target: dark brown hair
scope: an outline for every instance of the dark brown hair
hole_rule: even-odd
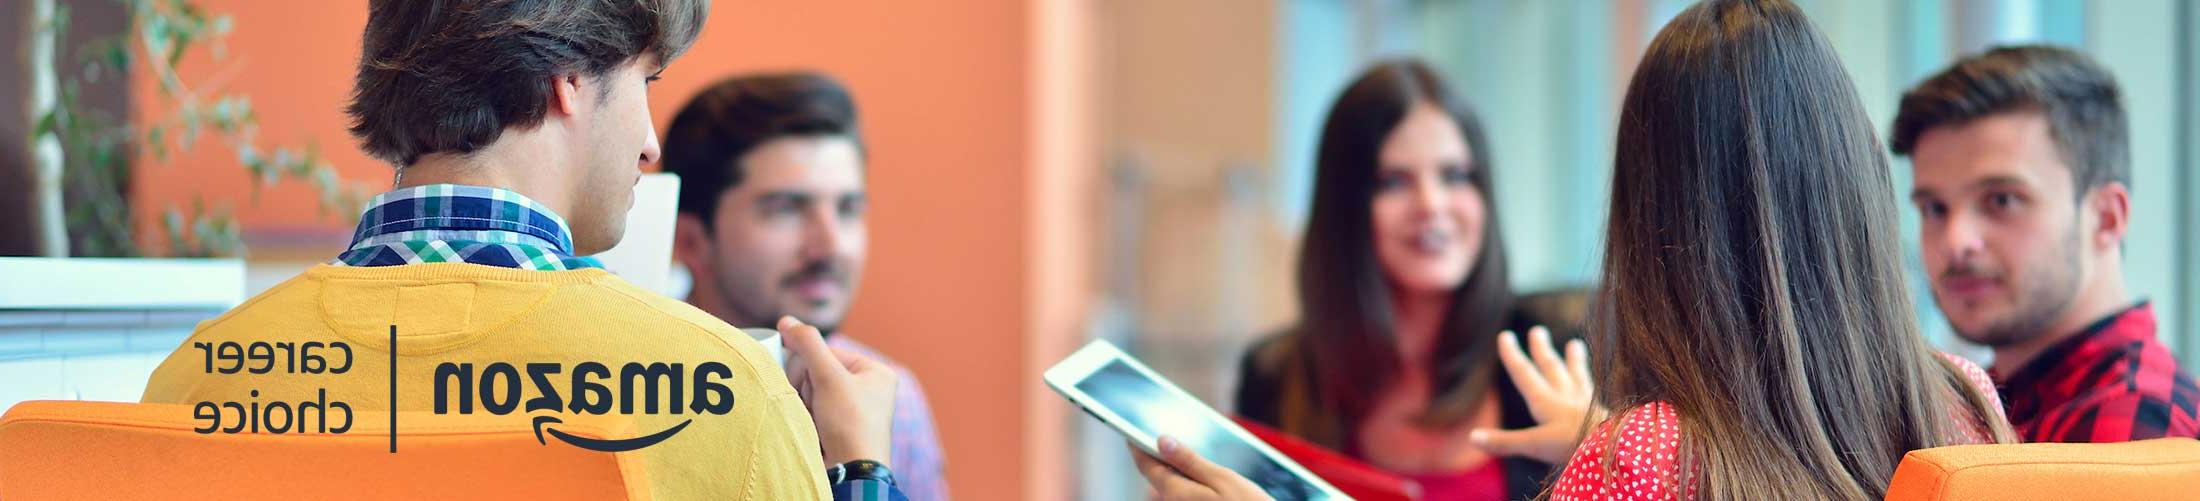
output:
[[[1383,142],[1416,105],[1434,105],[1458,125],[1471,152],[1472,186],[1486,195],[1490,193],[1490,148],[1480,120],[1466,104],[1453,96],[1434,71],[1417,61],[1397,60],[1378,63],[1349,85],[1330,110],[1320,140],[1311,210],[1298,265],[1298,303],[1303,315],[1298,353],[1312,380],[1312,401],[1287,408],[1280,422],[1287,431],[1328,446],[1347,447],[1353,430],[1373,405],[1374,391],[1393,380],[1400,365],[1390,294],[1374,246],[1371,212],[1378,181],[1378,160]],[[1464,420],[1489,391],[1495,376],[1495,336],[1507,324],[1512,303],[1496,209],[1488,197],[1478,260],[1455,292],[1437,339],[1430,378],[1436,391],[1423,421],[1448,424]]]
[[[553,77],[569,74],[597,78],[645,54],[657,55],[661,67],[681,55],[697,36],[707,14],[709,0],[372,0],[351,104],[346,109],[352,120],[349,130],[369,154],[399,166],[409,166],[427,153],[470,153],[495,141],[506,127],[532,127],[544,120]]]
[[[843,136],[861,144],[856,105],[846,88],[829,76],[807,72],[730,77],[700,92],[676,114],[665,133],[663,169],[682,177],[679,211],[711,222],[721,193],[741,184],[745,172],[739,160],[752,149],[777,138],[807,136]]]
[[[2084,55],[2066,48],[2033,45],[1995,48],[1963,59],[1922,82],[1904,95],[1893,126],[1892,149],[1897,155],[1910,155],[1923,132],[1937,127],[1960,125],[1985,116],[2008,112],[2034,111],[2043,113],[2060,156],[2073,173],[2074,197],[2081,198],[2093,188],[2111,181],[2131,185],[2126,115],[2120,103],[2118,86],[2110,72]]]
[[[1621,420],[1645,403],[1665,402],[1676,410],[1683,434],[1678,478],[1661,479],[1676,490],[1694,484],[1705,499],[1879,499],[1898,464],[1907,451],[1944,445],[1974,422],[2005,440],[2009,432],[1999,413],[1955,365],[1939,357],[1919,333],[1900,262],[1896,201],[1888,165],[1851,81],[1828,43],[1797,7],[1783,0],[1709,0],[1681,12],[1651,43],[1628,88],[1619,122],[1601,302],[1589,329],[1600,400]],[[1614,449],[1604,450],[1604,464],[1613,465]]]

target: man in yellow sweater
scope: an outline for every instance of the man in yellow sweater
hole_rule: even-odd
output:
[[[881,364],[827,348],[813,328],[782,320],[801,393],[759,343],[709,314],[628,284],[586,257],[618,243],[640,165],[655,162],[660,152],[647,106],[647,83],[693,41],[707,12],[707,0],[588,2],[548,0],[407,1],[373,0],[350,115],[366,151],[397,166],[397,188],[371,201],[346,252],[205,323],[154,372],[143,401],[194,404],[209,434],[256,418],[250,432],[280,432],[274,412],[231,410],[215,402],[340,402],[352,409],[502,415],[556,437],[544,445],[637,453],[656,497],[778,500],[897,495],[884,463],[896,376]],[[555,422],[582,414],[630,416],[637,436],[590,439],[558,433]],[[303,434],[310,423],[300,403],[279,424]]]

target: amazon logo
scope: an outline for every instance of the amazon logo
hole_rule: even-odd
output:
[[[538,441],[546,445],[549,438],[594,451],[619,452],[643,448],[668,440],[692,423],[692,418],[651,433],[624,439],[596,439],[569,434],[551,426],[563,422],[558,414],[660,414],[681,415],[686,413],[720,415],[730,413],[736,400],[731,390],[719,381],[731,378],[732,370],[719,362],[706,362],[689,369],[681,363],[626,363],[614,374],[608,365],[587,361],[568,368],[557,363],[526,363],[522,367],[502,362],[487,364],[476,371],[476,364],[443,362],[436,367],[434,378],[434,414],[472,414],[477,410],[498,416],[515,412],[538,413],[531,422]],[[522,401],[523,387],[532,386],[535,397]]]

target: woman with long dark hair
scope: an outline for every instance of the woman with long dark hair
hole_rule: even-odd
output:
[[[1620,117],[1600,305],[1589,326],[1601,402],[1614,416],[1589,434],[1553,489],[1554,499],[1879,499],[1907,451],[1946,445],[2008,441],[2011,436],[1990,383],[1975,365],[1934,352],[1920,335],[1900,264],[1896,200],[1886,159],[1853,87],[1830,45],[1794,5],[1784,0],[1709,0],[1681,12],[1651,43],[1630,84]]]
[[[1477,429],[1535,425],[1530,407],[1499,367],[1501,330],[1526,328],[1536,321],[1516,311],[1491,194],[1489,145],[1477,115],[1451,94],[1433,71],[1415,60],[1379,62],[1350,85],[1335,102],[1321,134],[1311,212],[1298,263],[1298,301],[1303,317],[1297,327],[1260,341],[1245,357],[1236,402],[1240,415],[1416,480],[1430,499],[1507,499],[1540,493],[1550,465],[1571,451],[1572,436],[1540,461],[1531,457],[1503,458],[1475,441]],[[1530,344],[1546,360],[1558,359],[1544,330],[1536,329]]]

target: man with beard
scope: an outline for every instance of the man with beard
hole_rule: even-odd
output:
[[[2106,70],[2077,52],[2050,46],[2003,47],[1961,60],[1904,95],[1891,138],[1895,154],[1911,156],[1915,176],[1911,200],[1920,212],[1922,252],[1937,303],[1960,336],[1994,349],[1992,372],[2015,429],[2026,442],[2112,442],[2171,436],[2200,436],[2200,389],[2156,337],[2157,324],[2150,303],[2130,298],[2122,279],[2121,243],[2130,226],[2130,172],[2125,120],[2116,83]]]
[[[674,255],[694,277],[687,302],[735,326],[769,326],[784,315],[819,326],[830,346],[886,363],[901,375],[893,416],[889,465],[902,492],[914,500],[946,499],[944,463],[927,402],[913,374],[839,331],[860,277],[866,254],[865,156],[853,101],[844,87],[827,76],[811,73],[740,75],[706,88],[679,111],[665,134],[663,168],[682,177]]]

